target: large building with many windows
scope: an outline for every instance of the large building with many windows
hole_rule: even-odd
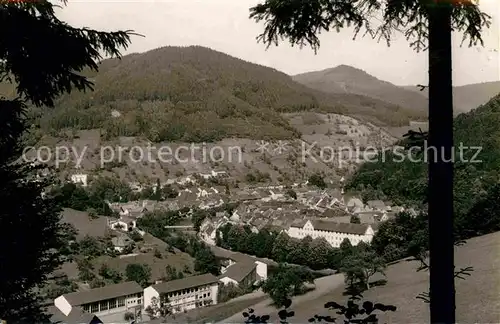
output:
[[[371,225],[367,224],[335,223],[337,222],[325,220],[307,220],[300,224],[295,224],[289,228],[287,232],[290,237],[301,239],[309,236],[313,239],[322,237],[323,238],[334,247],[339,247],[344,239],[348,239],[353,246],[358,244],[361,242],[370,243],[374,235],[374,231]]]
[[[86,312],[94,314],[98,316],[112,314],[122,312],[132,311],[137,308],[142,308],[143,300],[143,290],[141,286],[135,282],[131,281],[118,284],[110,285],[104,287],[61,295],[54,300],[54,305],[66,316],[71,313],[73,309],[78,307],[82,309]]]
[[[153,304],[155,299],[160,307],[168,303],[173,313],[189,310],[210,305],[216,305],[219,285],[218,279],[210,273],[197,276],[189,277],[182,279],[164,282],[148,287],[144,290],[144,308],[146,309]]]

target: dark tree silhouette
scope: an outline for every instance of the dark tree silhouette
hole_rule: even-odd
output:
[[[402,31],[416,51],[425,49],[429,49],[429,147],[436,147],[436,154],[431,154],[429,164],[429,197],[430,267],[430,306],[431,322],[448,323],[455,323],[453,244],[453,163],[451,159],[453,140],[453,119],[451,59],[451,30],[464,31],[464,40],[469,39],[469,45],[483,44],[481,36],[484,27],[490,27],[490,17],[480,11],[477,0],[417,0],[395,1],[373,0],[362,1],[284,0],[265,0],[265,2],[250,9],[250,18],[265,22],[265,30],[257,39],[269,45],[278,44],[280,39],[287,38],[292,45],[309,45],[316,51],[320,44],[318,35],[322,30],[339,29],[345,26],[354,26],[356,36],[363,29],[374,38],[383,39],[389,44],[394,31]],[[372,18],[380,15],[384,18],[380,26],[372,26]]]
[[[102,53],[108,56],[119,56],[118,48],[127,46],[130,35],[126,32],[107,33],[86,29],[73,28],[55,17],[53,4],[45,0],[20,2],[0,1],[0,83],[12,83],[16,88],[16,99],[5,99],[6,93],[0,94],[0,199],[2,206],[0,213],[0,227],[2,231],[2,247],[0,251],[0,318],[8,322],[39,323],[44,321],[43,312],[39,302],[42,297],[36,291],[62,262],[60,251],[67,243],[66,227],[60,221],[58,203],[49,195],[43,195],[44,190],[51,183],[51,179],[36,179],[35,174],[38,168],[18,160],[22,152],[22,136],[27,128],[25,114],[28,103],[38,106],[52,106],[57,96],[74,88],[81,90],[91,89],[92,84],[83,75],[84,70],[96,70]]]
[[[361,303],[363,296],[358,294],[350,297],[345,305],[341,305],[335,302],[329,302],[325,303],[324,308],[335,312],[335,317],[328,315],[322,315],[316,314],[307,321],[313,323],[322,323],[367,324],[377,324],[379,320],[377,316],[377,311],[383,313],[390,311],[395,312],[398,307],[391,305],[387,305],[379,303],[374,303],[370,301],[365,301]],[[262,324],[267,323],[271,320],[270,315],[256,315],[254,309],[250,308],[247,311],[242,313],[245,324],[256,323]],[[295,316],[295,312],[290,309],[292,302],[289,298],[284,303],[283,308],[278,312],[279,324],[286,324],[290,323],[289,319]]]

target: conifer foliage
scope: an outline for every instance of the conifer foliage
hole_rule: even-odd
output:
[[[82,90],[92,89],[92,83],[81,74],[86,70],[96,70],[102,53],[108,56],[120,56],[119,48],[128,46],[130,33],[126,31],[110,33],[74,28],[56,18],[54,11],[54,4],[43,0],[24,2],[14,2],[0,1],[0,92],[8,82],[16,87],[15,98],[11,98],[10,93],[0,93],[0,200],[2,204],[0,211],[0,225],[2,236],[2,246],[0,250],[0,319],[15,323],[39,323],[44,321],[41,302],[44,297],[38,294],[38,288],[44,284],[48,277],[62,262],[60,250],[68,241],[67,227],[60,222],[59,208],[51,196],[42,194],[52,180],[46,178],[35,178],[38,167],[18,160],[22,152],[22,139],[28,125],[25,115],[29,103],[38,106],[52,106],[57,96],[73,89]]]

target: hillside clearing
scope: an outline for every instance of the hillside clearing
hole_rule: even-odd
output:
[[[468,240],[466,245],[456,248],[455,263],[457,268],[462,268],[470,266],[474,267],[472,275],[465,280],[456,279],[457,296],[456,301],[456,309],[457,323],[498,323],[500,319],[500,278],[498,274],[500,267],[500,234],[499,232]],[[365,300],[395,305],[399,309],[394,313],[390,313],[380,316],[380,322],[385,323],[428,323],[429,313],[428,305],[415,297],[419,294],[428,291],[428,272],[416,272],[418,263],[414,262],[403,261],[390,267],[387,271],[387,285],[375,287],[368,291],[364,295]],[[344,289],[340,288],[317,299],[304,302],[292,307],[296,314],[292,322],[297,323],[305,323],[313,314],[332,315],[322,307],[328,301],[342,302],[347,298],[342,295]]]

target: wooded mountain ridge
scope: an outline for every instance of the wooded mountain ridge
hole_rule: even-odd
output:
[[[372,98],[376,98],[406,108],[416,114],[420,114],[427,115],[428,105],[428,92],[426,87],[422,92],[416,84],[411,86],[398,86],[386,81],[377,78],[360,69],[351,66],[343,65],[323,70],[304,73],[293,76],[294,80],[314,89],[329,93],[342,94],[357,94]],[[488,82],[454,87],[453,93],[454,97],[454,110],[456,114],[467,112],[487,102],[491,98],[500,92],[500,81],[495,82]]]
[[[217,51],[200,46],[178,47],[167,46],[143,53],[126,55],[121,60],[115,59],[102,61],[99,72],[87,74],[95,84],[95,91],[84,93],[75,92],[61,97],[57,102],[55,109],[48,111],[34,110],[38,126],[42,131],[51,132],[67,129],[104,129],[109,137],[124,136],[145,136],[154,142],[165,140],[203,142],[230,137],[251,138],[292,138],[300,136],[283,117],[282,113],[309,111],[339,113],[354,116],[381,126],[405,126],[412,120],[426,118],[423,114],[413,112],[405,108],[379,99],[351,93],[338,93],[330,94],[307,87],[293,80],[290,76],[271,68],[247,62]]]

